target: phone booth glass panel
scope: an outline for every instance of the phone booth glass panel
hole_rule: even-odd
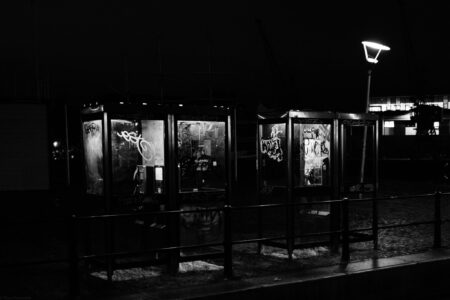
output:
[[[82,133],[85,164],[86,190],[86,194],[102,196],[104,192],[103,154],[103,140],[102,133],[103,135],[102,120],[92,120],[90,121],[86,121],[82,123]]]

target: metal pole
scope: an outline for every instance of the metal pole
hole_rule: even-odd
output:
[[[336,114],[333,120],[333,131],[332,156],[330,167],[332,174],[332,186],[331,199],[340,199],[339,182],[339,171],[340,167],[339,162],[339,120]],[[330,205],[330,211],[331,215],[330,222],[330,231],[340,230],[340,213],[341,211],[339,203],[335,203]],[[336,253],[339,251],[339,244],[340,234],[335,233],[330,235],[330,239],[331,247],[332,251]]]
[[[168,173],[169,177],[168,186],[170,187],[168,191],[168,209],[171,210],[179,209],[179,206],[177,202],[178,185],[177,178],[178,171],[177,167],[176,144],[176,122],[174,113],[169,113],[167,117],[168,149]],[[179,246],[180,242],[179,229],[179,222],[180,214],[170,215],[168,219],[169,223],[169,242],[170,246]],[[178,273],[179,267],[180,250],[177,249],[169,252],[168,269],[171,274],[175,274]]]
[[[378,121],[375,121],[375,125],[373,125],[373,159],[374,161],[373,166],[374,184],[372,196],[373,198],[372,206],[373,212],[373,225],[372,223],[373,231],[373,245],[375,250],[379,249],[378,248],[378,202],[376,199],[378,194],[379,176],[379,167],[378,144]]]
[[[288,115],[287,130],[287,135],[286,133],[287,141],[287,181],[287,202],[291,204],[294,200],[293,193],[293,175],[292,140],[293,136],[292,131],[293,127],[292,118]],[[295,207],[286,206],[287,220],[287,245],[288,255],[289,259],[292,259],[292,255],[295,247],[295,238],[293,238],[295,229],[294,219],[295,217]]]
[[[224,257],[224,274],[226,278],[232,278],[233,276],[232,261],[232,249],[231,216],[231,207],[229,204],[225,204],[227,205],[224,205]]]
[[[434,243],[433,247],[436,248],[440,248],[441,246],[441,222],[442,224],[441,215],[441,194],[439,191],[435,193],[435,200],[434,221]]]
[[[233,151],[232,144],[233,142],[232,119],[231,115],[227,115],[227,132],[226,136],[227,138],[226,142],[227,150],[226,148],[227,168],[227,197],[224,204],[224,268],[225,276],[230,279],[233,275],[232,266],[232,235],[231,204],[234,194],[234,173],[232,161],[232,155]]]
[[[349,203],[348,198],[343,198],[342,203],[342,217],[343,221],[342,240],[342,245],[341,262],[344,263],[348,263],[350,259],[349,242],[349,209],[348,207]]]
[[[256,198],[258,205],[261,205],[260,184],[261,172],[260,149],[260,125],[257,119],[256,124]],[[257,214],[257,222],[258,234],[258,238],[262,238],[262,209],[258,207]],[[262,244],[259,240],[258,242],[257,253],[261,255],[262,248]]]
[[[360,186],[362,192],[364,189],[364,182],[365,162],[366,157],[367,137],[367,126],[364,126],[363,142],[362,153],[361,163],[360,176]],[[366,98],[365,113],[368,113],[369,109],[370,102],[370,98],[371,78],[371,74],[372,72],[370,68],[368,71],[367,91]]]
[[[373,198],[372,203],[372,224],[373,244],[373,248],[374,250],[378,250],[378,204],[376,198]]]
[[[112,193],[112,169],[111,146],[110,139],[111,125],[110,125],[108,113],[104,112],[103,117],[103,148],[104,154],[103,158],[104,174],[104,187],[105,207],[105,211],[110,214],[114,206],[115,207],[113,202]],[[110,253],[114,252],[114,224],[112,218],[105,219],[105,244],[106,252]],[[114,257],[106,257],[107,269],[107,278],[108,282],[112,282],[113,271]]]

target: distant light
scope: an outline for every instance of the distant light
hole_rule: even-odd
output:
[[[382,107],[380,106],[370,106],[369,109],[369,111],[374,112],[380,112],[382,111]]]
[[[436,121],[438,122],[434,122],[433,125],[435,129],[439,129],[440,122]]]
[[[143,102],[142,105],[145,106],[148,104],[145,102]]]
[[[217,105],[212,106],[215,108],[217,108]]]
[[[125,103],[123,102],[119,102],[119,104],[123,105]]]
[[[179,107],[183,107],[183,104],[178,104]]]
[[[58,141],[53,141],[52,146],[53,144],[54,149],[55,148],[59,147],[61,143]]]
[[[395,122],[393,121],[384,121],[384,127],[387,128],[394,128],[395,126]]]
[[[362,44],[363,44],[366,60],[370,63],[374,63],[374,64],[378,63],[378,57],[382,50],[383,51],[389,51],[390,49],[390,47],[378,43],[367,41],[363,41]],[[376,54],[375,55],[371,54],[369,54],[368,48],[371,50],[375,50],[376,52]]]

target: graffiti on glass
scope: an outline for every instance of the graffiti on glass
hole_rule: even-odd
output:
[[[150,142],[142,138],[141,134],[138,135],[136,132],[121,131],[120,133],[117,133],[118,136],[124,139],[124,140],[133,144],[136,146],[138,151],[144,160],[148,160],[146,161],[152,160],[155,151],[154,149],[154,145]]]
[[[271,130],[270,139],[261,139],[260,144],[261,153],[266,155],[270,158],[278,162],[284,161],[283,160],[283,151],[281,147],[281,140],[279,136],[282,132],[276,125],[274,125]]]

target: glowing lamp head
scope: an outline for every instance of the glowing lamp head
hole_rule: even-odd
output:
[[[378,63],[378,56],[380,55],[381,51],[389,51],[390,47],[378,43],[367,41],[363,41],[362,43],[364,48],[365,56],[366,60],[370,63],[374,63],[374,64]]]

